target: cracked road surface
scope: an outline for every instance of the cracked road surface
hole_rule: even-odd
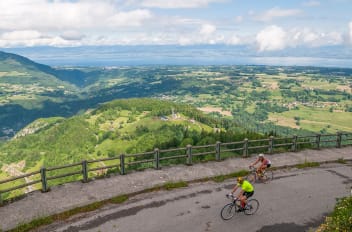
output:
[[[288,232],[307,231],[311,228],[317,227],[322,221],[325,215],[333,210],[337,198],[349,195],[351,190],[352,182],[352,169],[350,165],[334,164],[327,164],[317,168],[299,170],[295,169],[275,171],[274,175],[275,179],[267,184],[256,184],[254,197],[261,203],[256,215],[248,216],[238,212],[230,221],[223,221],[220,217],[220,209],[230,201],[224,197],[233,186],[235,181],[231,180],[221,183],[210,182],[193,184],[187,188],[179,189],[172,191],[164,191],[142,194],[131,198],[125,203],[118,205],[108,205],[99,210],[82,215],[78,215],[68,221],[55,223],[41,229],[41,231],[73,232],[77,231],[104,232],[181,232],[189,231],[200,232],[214,231],[221,232],[246,231],[275,232],[284,231]]]

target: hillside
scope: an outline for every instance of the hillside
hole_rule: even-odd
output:
[[[219,140],[226,141],[232,141],[237,136],[239,140],[249,136],[258,136],[254,134],[242,134],[246,131],[234,126],[216,133],[213,128],[220,126],[220,121],[204,114],[200,111],[187,105],[154,99],[138,98],[139,99],[116,100],[102,105],[97,109],[88,111],[84,114],[68,118],[55,118],[39,119],[24,128],[11,140],[2,145],[0,153],[0,177],[4,178],[35,170],[42,166],[50,167],[87,160],[116,156],[123,153],[132,154],[148,151],[152,151],[155,147],[162,149],[180,146],[184,147],[188,144],[205,144],[214,143]]]
[[[161,149],[176,147],[184,147],[189,144],[198,145],[213,144],[217,141],[228,141],[239,140],[245,137],[252,138],[263,138],[260,135],[248,132],[225,121],[208,116],[191,106],[157,99],[137,98],[133,99],[116,100],[102,105],[96,109],[88,111],[83,114],[67,118],[45,118],[39,119],[28,125],[23,129],[11,140],[1,146],[0,155],[0,180],[37,170],[42,166],[49,167],[102,158],[115,157],[121,154],[134,154],[152,150],[157,147]],[[75,180],[75,177],[60,179],[58,183]],[[108,160],[97,164],[99,166],[112,165]],[[227,126],[227,130],[218,128],[221,124]],[[53,175],[63,173],[52,171]],[[23,192],[16,191],[13,196]],[[176,159],[169,162],[178,162]],[[5,188],[10,186],[1,186]],[[52,183],[56,183],[55,179]]]

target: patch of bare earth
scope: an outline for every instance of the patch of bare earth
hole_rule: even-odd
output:
[[[204,107],[198,108],[198,109],[206,113],[217,112],[225,116],[232,116],[231,111],[222,110],[220,107],[216,107],[206,106],[208,107]]]
[[[297,129],[301,128],[297,125],[296,126],[296,121],[292,118],[287,118],[282,116],[276,115],[272,116],[269,116],[269,121],[273,122],[277,125],[282,126],[289,127]]]

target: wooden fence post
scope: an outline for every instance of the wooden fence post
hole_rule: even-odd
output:
[[[220,153],[221,151],[221,142],[217,141],[216,144],[216,148],[215,146],[216,150],[216,158],[215,156],[216,160],[216,161],[220,161],[221,159]]]
[[[317,149],[320,149],[320,145],[321,135],[320,134],[316,134],[316,143]]]
[[[125,171],[125,156],[126,155],[122,154],[120,156],[120,173],[121,175],[125,175],[126,174]]]
[[[337,132],[337,138],[336,143],[337,141],[336,146],[337,148],[341,148],[342,142],[342,133],[341,132]]]
[[[273,150],[273,138],[275,137],[271,136],[269,138],[269,145],[268,150],[269,154],[272,154]]]
[[[87,164],[87,160],[83,160],[82,163],[82,170],[83,180],[82,178],[83,183],[89,182],[88,181],[88,173]]]
[[[187,145],[186,151],[187,155],[187,160],[186,164],[188,165],[192,165],[192,145]]]
[[[292,141],[292,145],[291,150],[294,152],[298,151],[297,150],[297,144],[298,136],[296,135],[294,135]]]
[[[41,179],[42,187],[42,192],[48,192],[47,180],[46,175],[46,168],[44,167],[43,166],[40,170]]]
[[[160,152],[158,148],[155,148],[154,151],[155,167],[155,169],[158,169],[156,170],[160,169]]]
[[[247,157],[248,155],[248,139],[246,138],[244,139],[243,148],[243,157]]]

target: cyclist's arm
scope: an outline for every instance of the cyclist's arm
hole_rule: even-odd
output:
[[[241,190],[240,193],[239,193],[237,198],[239,198],[243,195],[244,191],[245,190]]]
[[[259,161],[259,159],[257,159],[254,163],[249,166],[253,166],[256,165]]]
[[[233,194],[238,188],[238,185],[235,185],[232,191]]]

